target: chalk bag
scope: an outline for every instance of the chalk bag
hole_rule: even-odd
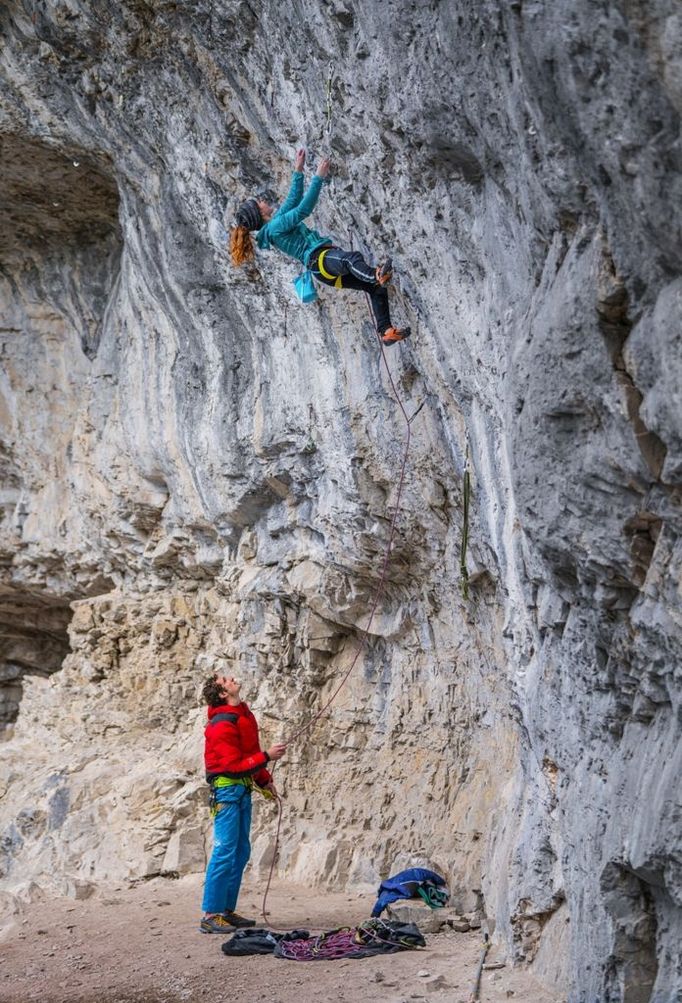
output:
[[[317,294],[313,277],[311,270],[307,269],[297,276],[293,281],[297,296],[300,301],[305,304],[313,302],[317,300]]]

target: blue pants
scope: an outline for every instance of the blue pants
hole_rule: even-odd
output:
[[[206,873],[202,908],[205,913],[219,913],[235,910],[244,869],[250,857],[251,791],[242,785],[236,785],[216,789],[217,803],[225,805],[217,813],[214,820],[214,846]]]

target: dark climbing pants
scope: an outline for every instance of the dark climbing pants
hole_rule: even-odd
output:
[[[310,267],[316,280],[330,286],[336,286],[338,277],[341,278],[341,288],[361,291],[368,294],[376,326],[379,334],[383,334],[391,325],[387,290],[375,281],[375,269],[367,263],[359,251],[346,251],[338,247],[329,247],[323,259],[323,267],[333,278],[325,278],[318,269],[318,259],[324,248],[314,254],[310,263]]]

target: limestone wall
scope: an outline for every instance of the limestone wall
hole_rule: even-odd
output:
[[[313,883],[372,883],[409,860],[423,859],[447,873],[458,908],[484,910],[510,954],[580,1002],[678,999],[682,894],[679,809],[681,368],[680,112],[682,20],[673,1],[467,2],[209,2],[37,3],[6,3],[0,12],[0,357],[0,647],[3,720],[0,861],[5,892],[29,896],[38,887],[84,896],[102,883],[203,868],[208,819],[201,789],[201,681],[222,654],[234,658],[268,742],[292,733],[323,704],[354,656],[381,571],[405,437],[362,298],[325,289],[316,305],[301,307],[293,296],[295,264],[271,253],[241,273],[228,267],[225,229],[239,200],[265,184],[285,193],[295,147],[305,142],[312,163],[330,144],[335,175],[314,216],[318,229],[397,265],[391,309],[415,334],[386,356],[409,415],[416,413],[389,577],[366,649],[338,699],[278,770],[287,802],[279,871]],[[468,599],[461,589],[462,484],[468,449],[472,477]],[[254,828],[254,865],[261,873],[270,861],[274,820],[262,804]]]

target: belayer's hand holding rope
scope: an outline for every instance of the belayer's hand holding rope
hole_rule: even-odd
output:
[[[240,205],[235,217],[235,223],[230,232],[230,253],[232,264],[236,267],[255,261],[255,245],[251,234],[255,232],[255,243],[263,251],[275,249],[303,263],[309,291],[306,302],[316,298],[314,283],[362,292],[368,295],[376,329],[383,344],[388,347],[410,336],[410,327],[397,328],[391,324],[387,286],[392,277],[392,262],[390,256],[377,266],[370,265],[359,251],[345,250],[328,236],[324,236],[302,222],[312,214],[329,174],[331,162],[329,157],[322,157],[308,187],[304,192],[305,149],[301,148],[296,153],[290,189],[283,203],[277,207],[275,196],[268,190],[260,191]]]
[[[271,781],[260,788],[260,792],[269,800],[276,800],[278,803],[282,797],[279,793],[272,779]],[[273,750],[279,749],[283,750],[281,754],[283,756],[287,746],[285,745],[278,745],[271,747],[268,751],[268,753],[270,760],[281,758],[279,755],[273,755]]]

